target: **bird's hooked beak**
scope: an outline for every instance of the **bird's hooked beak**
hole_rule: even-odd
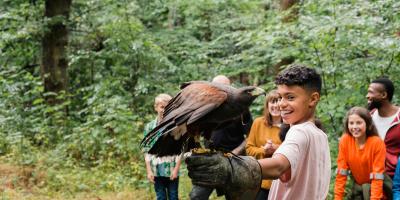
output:
[[[252,96],[257,96],[264,95],[265,97],[266,93],[265,90],[259,87],[256,87],[251,93]]]

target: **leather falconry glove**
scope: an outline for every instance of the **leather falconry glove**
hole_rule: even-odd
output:
[[[220,152],[209,154],[193,154],[185,159],[189,173],[189,177],[192,179],[192,184],[217,189],[217,191],[221,191],[225,194],[227,199],[237,200],[242,199],[255,199],[258,191],[261,185],[262,175],[261,168],[258,162],[253,157],[247,156],[234,156],[230,154],[225,155]]]

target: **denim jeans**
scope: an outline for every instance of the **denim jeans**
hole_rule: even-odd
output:
[[[168,198],[168,200],[178,200],[178,192],[179,178],[172,180],[171,181],[169,177],[154,177],[155,184],[154,185],[155,190],[156,194],[157,200],[167,200],[167,196]]]

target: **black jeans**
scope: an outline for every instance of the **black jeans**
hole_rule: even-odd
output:
[[[269,189],[265,189],[261,188],[258,193],[256,199],[257,200],[267,200],[268,198],[269,193]]]

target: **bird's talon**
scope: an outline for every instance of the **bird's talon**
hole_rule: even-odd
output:
[[[210,154],[216,152],[210,149],[200,148],[194,148],[193,150],[192,148],[192,153],[195,154]]]
[[[226,157],[230,158],[234,155],[232,153],[229,152],[222,154]]]

